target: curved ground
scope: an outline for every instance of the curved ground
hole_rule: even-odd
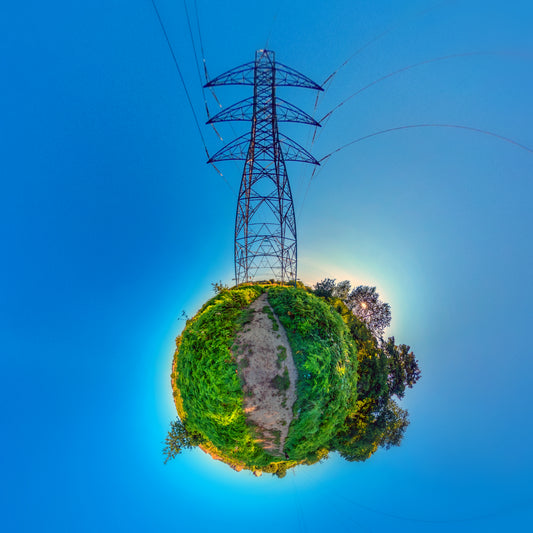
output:
[[[232,350],[238,364],[243,385],[245,413],[251,424],[257,428],[258,438],[264,449],[273,454],[284,457],[284,445],[293,416],[292,409],[296,396],[297,371],[293,359],[291,349],[285,331],[268,302],[266,294],[262,294],[247,309],[247,321],[238,333]]]

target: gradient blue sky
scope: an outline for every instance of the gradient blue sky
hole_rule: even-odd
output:
[[[533,154],[494,138],[460,130],[422,129],[388,133],[354,145],[333,157],[314,178],[302,207],[311,168],[289,166],[298,217],[300,279],[310,284],[327,276],[375,286],[394,311],[390,334],[412,346],[421,364],[422,379],[403,401],[412,418],[402,447],[378,453],[365,464],[347,463],[334,455],[323,465],[299,469],[282,480],[236,473],[195,450],[164,466],[161,445],[174,412],[169,382],[173,342],[183,326],[181,310],[191,315],[211,293],[211,281],[231,282],[235,195],[205,162],[205,154],[150,1],[39,2],[31,0],[0,5],[0,43],[2,71],[0,145],[2,268],[1,286],[2,406],[0,529],[4,531],[307,531],[526,531],[533,527],[531,388],[532,384],[531,311]],[[486,129],[533,147],[532,114],[533,74],[533,5],[528,1],[360,0],[271,2],[198,0],[208,68],[212,76],[251,59],[268,40],[278,59],[321,82],[362,44],[394,26],[341,70],[320,105],[319,118],[356,89],[391,71],[434,57],[470,52],[499,52],[432,63],[391,78],[354,98],[332,117],[312,151],[320,157],[351,140],[385,128],[424,122],[450,123]],[[158,0],[198,113],[203,119],[201,95],[181,1]],[[315,95],[307,91],[279,91],[281,95],[311,112]],[[241,167],[230,162],[220,166],[234,190],[238,187]],[[250,92],[224,87],[217,94],[226,106]],[[303,145],[308,137],[305,125],[285,130]],[[212,153],[222,144],[208,127],[203,129]],[[234,136],[230,128],[220,128],[226,141]]]

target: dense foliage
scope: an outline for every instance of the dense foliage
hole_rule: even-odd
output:
[[[391,319],[391,310],[389,304],[381,301],[375,287],[359,286],[350,291],[352,285],[347,280],[336,283],[334,279],[326,278],[315,285],[314,293],[319,296],[328,299],[340,299],[356,317],[366,325],[376,339],[380,340],[386,328],[390,325]]]
[[[355,402],[357,375],[357,351],[349,331],[341,317],[332,307],[322,300],[302,289],[291,287],[272,287],[268,294],[269,301],[279,318],[287,333],[298,373],[297,399],[293,409],[295,416],[291,425],[285,449],[290,458],[297,460],[307,459],[314,460],[320,448],[329,448],[329,443],[344,421],[347,415],[347,406]]]
[[[312,464],[326,457],[330,451],[337,451],[348,460],[366,460],[380,447],[399,445],[409,422],[407,412],[399,407],[393,397],[402,398],[407,387],[412,387],[420,377],[418,363],[407,345],[396,345],[393,336],[384,342],[376,322],[364,321],[357,313],[358,305],[349,305],[362,295],[373,296],[373,309],[383,325],[390,317],[390,307],[380,301],[374,288],[363,287],[352,290],[349,283],[324,280],[312,290],[301,285],[297,287],[277,286],[267,284],[243,285],[232,289],[216,284],[217,295],[203,306],[194,318],[188,321],[184,331],[177,341],[172,378],[175,400],[181,421],[173,422],[164,449],[167,461],[183,449],[198,445],[236,468],[258,469],[283,477],[287,469],[301,463]],[[298,374],[296,402],[293,407],[294,415],[284,447],[285,461],[268,453],[259,446],[256,430],[247,420],[243,408],[243,394],[239,371],[231,351],[237,332],[250,318],[248,306],[266,290],[269,302],[287,334]],[[288,376],[277,376],[276,387],[281,391],[288,387]],[[268,305],[265,310],[277,328],[277,323]]]
[[[243,408],[243,395],[237,368],[231,349],[245,309],[264,291],[260,286],[248,286],[230,290],[223,290],[214,298],[207,302],[192,320],[187,321],[187,325],[181,337],[177,339],[177,366],[173,377],[176,387],[180,391],[182,412],[178,412],[188,432],[200,435],[202,440],[212,445],[230,459],[260,466],[270,463],[273,458],[256,443],[255,435],[247,423]]]
[[[171,427],[165,440],[165,446],[163,450],[165,456],[165,464],[171,459],[172,459],[184,449],[190,449],[195,446],[200,444],[202,440],[201,436],[187,430],[179,418],[172,422],[171,423]]]
[[[403,345],[396,346],[394,336],[385,341],[381,337],[382,330],[370,327],[377,322],[367,323],[360,318],[354,306],[349,307],[350,297],[354,293],[372,295],[370,302],[376,313],[386,320],[390,320],[390,306],[381,302],[374,288],[359,287],[350,293],[350,283],[346,281],[335,284],[335,280],[327,279],[315,285],[315,292],[321,294],[334,307],[347,324],[358,349],[358,371],[357,402],[351,406],[342,428],[332,440],[331,448],[337,450],[345,459],[363,461],[367,459],[380,447],[389,448],[400,444],[409,422],[407,411],[400,408],[393,397],[403,398],[406,388],[411,388],[421,376],[417,361],[409,346]]]

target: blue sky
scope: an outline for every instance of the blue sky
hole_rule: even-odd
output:
[[[531,207],[533,154],[493,137],[454,129],[416,129],[392,132],[352,145],[329,159],[308,187],[311,168],[293,164],[289,168],[298,219],[299,277],[309,285],[326,276],[376,286],[394,314],[389,333],[412,347],[419,360],[423,378],[404,400],[412,420],[401,448],[379,452],[364,464],[348,463],[335,456],[318,467],[299,469],[282,480],[238,474],[195,450],[164,466],[160,449],[174,411],[168,379],[174,340],[182,328],[181,311],[192,315],[211,293],[211,281],[231,282],[235,196],[216,172],[205,164],[205,153],[150,1],[28,2],[0,6],[0,44],[2,63],[0,148],[2,260],[0,295],[3,388],[1,524],[3,531],[151,531],[195,529],[199,531],[387,531],[525,531],[533,526],[531,391],[532,212]],[[340,70],[320,103],[318,118],[365,84],[405,66],[445,55],[480,52],[484,54],[434,62],[394,76],[355,97],[332,116],[311,151],[319,158],[354,139],[387,128],[420,123],[449,123],[489,130],[533,148],[531,95],[533,91],[533,8],[528,1],[411,1],[259,2],[198,0],[208,71],[213,76],[251,59],[268,40],[278,59],[321,83],[359,47],[391,28]],[[202,100],[182,2],[157,2],[199,116],[203,119]],[[279,91],[281,96],[312,112],[315,95],[304,90]],[[225,106],[249,94],[245,89],[226,87],[216,93]],[[219,165],[234,190],[238,188],[241,169],[234,163]],[[207,126],[203,129],[211,154],[223,145]],[[283,130],[305,145],[309,131],[300,126]],[[226,142],[234,136],[230,128],[219,128]]]

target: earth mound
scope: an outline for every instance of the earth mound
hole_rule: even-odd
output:
[[[368,390],[369,377],[365,371],[363,388],[357,386],[362,369],[369,367],[367,360],[379,358],[379,345],[364,324],[354,316],[340,299],[315,296],[309,288],[266,284],[250,284],[222,290],[203,306],[177,339],[171,378],[174,397],[179,417],[167,438],[167,452],[170,458],[184,448],[198,446],[214,458],[225,462],[237,470],[248,469],[255,473],[268,472],[283,477],[287,469],[300,464],[312,464],[325,458],[330,451],[336,450],[349,460],[364,460],[383,442],[383,434],[365,431],[365,427],[375,430],[376,403]]]

